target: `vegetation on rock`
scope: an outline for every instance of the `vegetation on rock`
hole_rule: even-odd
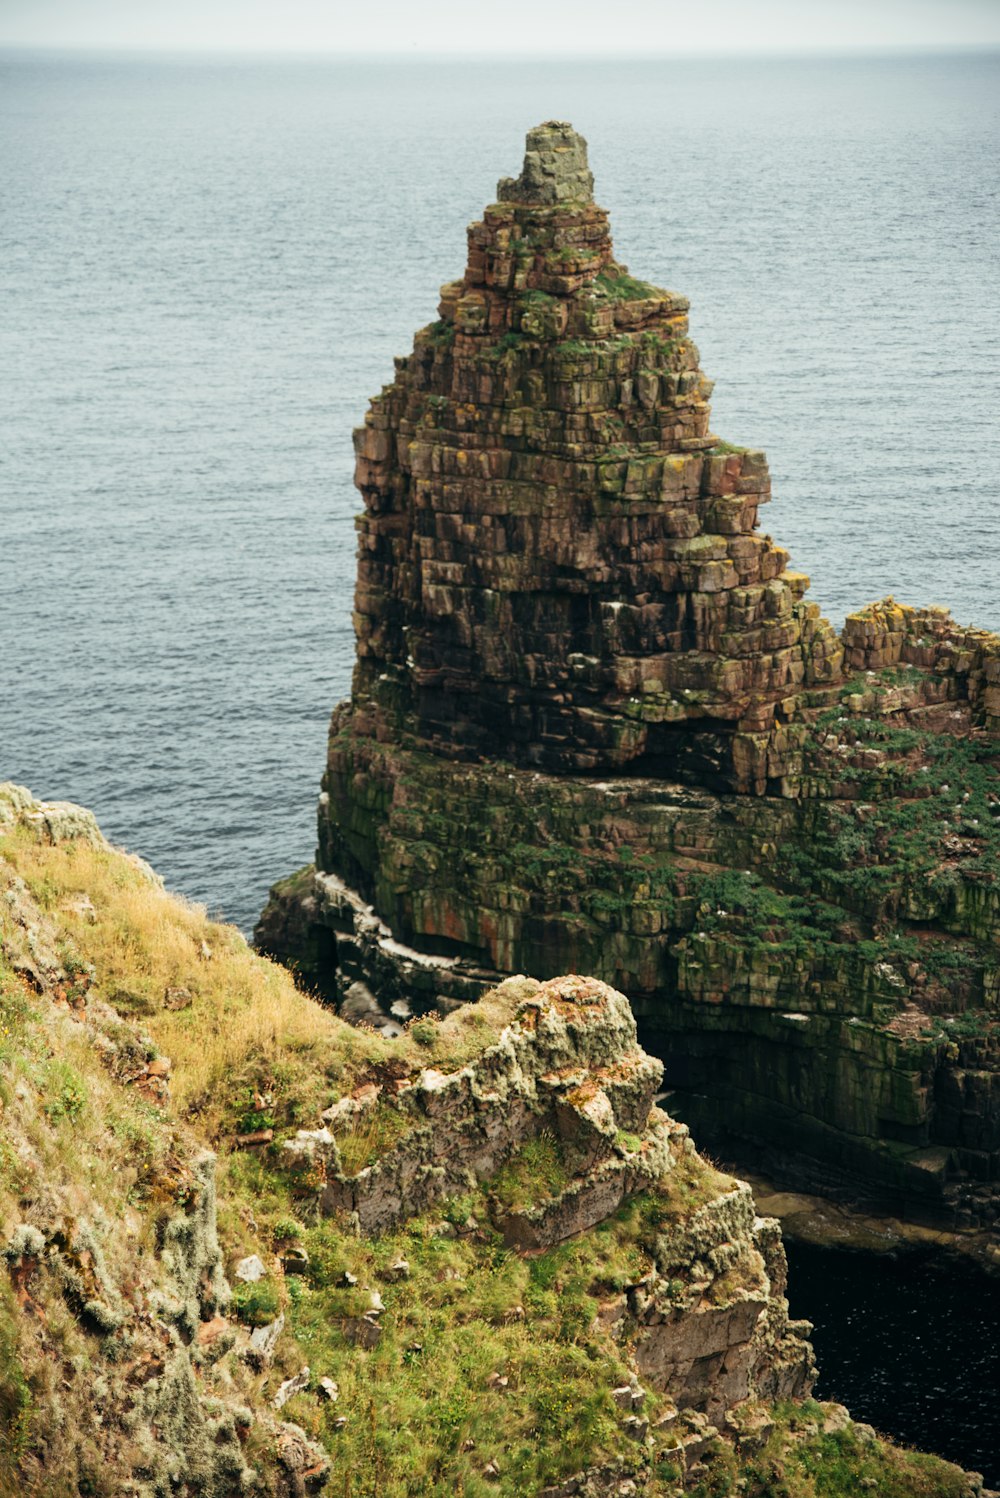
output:
[[[566,124],[552,121],[530,133],[524,169],[469,231],[466,274],[442,290],[439,323],[419,334],[355,435],[361,515],[352,700],[334,710],[321,802],[316,867],[275,888],[255,939],[333,998],[364,990],[373,1014],[402,1002],[421,1013],[475,997],[507,973],[590,972],[625,992],[667,1061],[675,1104],[702,1140],[745,1152],[791,1182],[845,1187],[871,1204],[952,1229],[992,1229],[1000,1213],[1000,638],[888,599],[850,616],[839,639],[807,595],[808,580],[757,523],[771,490],[764,453],[718,440],[709,430],[711,388],[688,333],[687,300],[633,278],[614,260],[606,213],[593,202],[584,142]]]
[[[685,1132],[647,1102],[659,1070],[637,1049],[624,1001],[592,980],[510,981],[480,1003],[394,1041],[348,1026],[294,987],[290,974],[250,952],[238,934],[169,894],[140,862],[108,847],[93,826],[9,788],[0,794],[0,1253],[0,1492],[31,1495],[199,1493],[465,1494],[642,1493],[770,1491],[820,1498],[876,1472],[887,1493],[972,1494],[976,1485],[948,1464],[895,1451],[831,1406],[781,1401],[780,1389],[808,1389],[809,1351],[783,1309],[783,1256],[775,1227],[755,1221],[749,1194],[696,1155]],[[391,1164],[421,1124],[366,1124],[417,1081],[442,1137],[463,1139],[464,1186],[413,1212],[404,1202],[389,1229],[369,1234],[328,1195],[350,1139],[366,1137],[343,1179]],[[585,1044],[607,1064],[545,1081],[510,1150],[498,1167],[477,1165],[478,1118],[493,1129],[531,1089],[490,1105],[485,1079],[501,1085],[505,1035],[515,1035],[524,1062]],[[660,1139],[657,1176],[567,1237],[553,1216],[547,1246],[524,1252],[504,1240],[511,1214],[566,1200],[615,1163],[648,1157]]]

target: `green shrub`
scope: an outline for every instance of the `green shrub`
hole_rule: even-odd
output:
[[[264,1279],[257,1282],[237,1285],[233,1291],[232,1307],[237,1317],[246,1324],[256,1328],[272,1321],[279,1311],[280,1302],[276,1287],[269,1280]]]

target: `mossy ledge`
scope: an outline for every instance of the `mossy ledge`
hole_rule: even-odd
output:
[[[584,141],[567,125],[552,121],[530,133],[524,168],[469,230],[466,274],[442,288],[439,322],[420,332],[356,434],[360,518],[353,697],[334,711],[320,805],[317,863],[275,887],[256,940],[354,1013],[447,1007],[491,988],[505,973],[589,972],[624,992],[666,1066],[673,1107],[704,1141],[806,1190],[825,1189],[942,1229],[995,1234],[1000,1207],[1000,637],[888,599],[852,614],[839,639],[757,517],[772,495],[765,454],[711,435],[708,394],[683,297],[632,277],[614,258],[606,213],[593,202]]]
[[[627,1001],[593,978],[513,979],[441,1021],[417,1021],[397,1040],[348,1025],[296,988],[288,972],[250,951],[238,933],[167,893],[145,864],[108,846],[89,814],[0,786],[0,1492],[37,1498],[322,1493],[341,1495],[697,1495],[786,1491],[807,1498],[872,1488],[889,1498],[974,1498],[981,1481],[936,1458],[898,1450],[836,1406],[813,1402],[808,1327],[787,1320],[784,1255],[776,1223],[756,1216],[749,1190],[699,1157],[682,1127],[652,1103],[661,1068],[639,1048]]]

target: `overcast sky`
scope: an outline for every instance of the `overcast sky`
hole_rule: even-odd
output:
[[[1000,0],[506,0],[500,7],[475,0],[293,0],[0,0],[0,45],[216,51],[442,54],[612,55],[839,52],[1000,46]]]

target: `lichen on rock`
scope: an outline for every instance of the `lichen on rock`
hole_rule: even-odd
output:
[[[687,300],[630,275],[614,258],[606,213],[593,202],[584,142],[567,124],[550,121],[530,133],[524,167],[469,229],[465,276],[441,288],[440,321],[420,331],[355,435],[360,515],[352,697],[334,710],[320,804],[316,865],[275,886],[255,939],[334,1000],[363,996],[366,1016],[443,1010],[484,993],[506,973],[588,972],[626,993],[666,1067],[676,1106],[702,1139],[747,1155],[794,1185],[848,1190],[868,1204],[955,1230],[989,1232],[1000,1219],[1000,982],[1000,636],[961,627],[942,609],[915,609],[888,599],[852,614],[838,639],[778,544],[757,525],[772,492],[764,453],[723,442],[710,432],[709,384],[689,335]]]
[[[825,1431],[838,1431],[837,1470],[901,1496],[917,1474],[926,1498],[970,1497],[982,1487],[953,1467],[862,1436],[844,1411],[808,1399],[813,1372],[806,1327],[788,1320],[783,1249],[776,1223],[755,1216],[749,1191],[699,1158],[686,1129],[654,1105],[662,1068],[642,1052],[626,998],[597,980],[569,974],[543,984],[520,976],[440,1019],[413,1022],[397,1039],[344,1024],[230,932],[170,895],[129,858],[85,837],[53,844],[28,817],[0,833],[0,888],[17,894],[0,915],[0,1492],[146,1498],[370,1492],[373,1477],[386,1495],[473,1493],[679,1498],[752,1474],[766,1484],[791,1469],[807,1483],[830,1469]],[[133,1058],[170,1048],[169,1086],[147,1096]],[[38,961],[36,978],[12,968],[30,932]],[[86,1309],[94,1297],[115,1313],[107,1326]],[[127,1014],[143,995],[142,1038]],[[178,985],[191,996],[180,1011],[166,997]],[[128,1012],[116,1014],[107,994],[121,993]]]

